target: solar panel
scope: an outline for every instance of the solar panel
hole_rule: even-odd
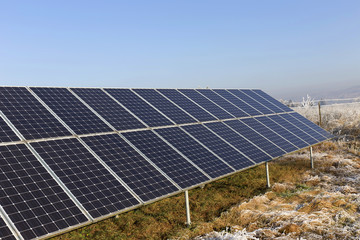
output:
[[[80,202],[93,218],[97,218],[114,213],[139,204],[139,203],[124,187],[81,143],[76,139],[63,139],[51,141],[30,143],[54,172]]]
[[[272,115],[274,116],[269,116],[269,118],[275,121],[297,136],[301,139],[308,143],[308,145],[310,144],[314,144],[318,142],[316,139],[307,134],[303,131],[295,126],[294,125],[283,118],[282,115]]]
[[[150,130],[145,131],[129,132],[121,134],[124,136],[137,148],[147,157],[154,163],[174,181],[182,188],[186,188],[200,184],[209,180],[210,179],[206,176],[187,160],[167,144],[160,138]]]
[[[242,122],[241,122],[237,120],[232,120],[228,121],[223,122],[229,126],[236,131],[241,135],[253,143],[258,147],[268,154],[274,158],[285,154],[285,151],[275,145],[267,139],[251,128]]]
[[[68,228],[89,221],[86,217],[63,190],[40,163],[37,159],[24,144],[0,146],[0,204],[11,221],[13,222],[17,229],[25,239],[37,238],[57,231],[64,230]]]
[[[139,97],[133,92],[129,89],[105,89],[105,91],[112,95],[114,98],[122,104],[133,113],[148,125],[152,127],[159,126],[173,125],[173,123],[152,107]]]
[[[26,139],[36,139],[71,135],[69,131],[24,87],[0,87],[0,109],[3,113]]]
[[[154,130],[157,132],[171,144],[205,172],[206,173],[213,178],[216,178],[229,173],[233,171],[231,168],[201,145],[193,139],[180,128],[176,127],[177,128],[166,128]]]
[[[261,90],[255,89],[253,90],[251,91],[253,91],[257,94],[273,104],[284,111],[284,112],[288,112],[293,111],[292,109],[281,103],[272,97]]]
[[[228,91],[234,95],[235,96],[242,100],[253,107],[254,108],[263,114],[270,114],[274,113],[273,111],[269,109],[257,102],[255,100],[248,96],[240,90],[236,89],[229,89]]]
[[[282,114],[280,116],[288,121],[299,128],[306,133],[319,142],[326,140],[327,138],[322,135],[299,120],[295,118],[289,114]]]
[[[298,149],[295,145],[292,144],[284,138],[277,134],[276,132],[269,128],[264,125],[255,118],[245,118],[247,119],[242,119],[239,121],[243,122],[249,126],[250,126],[262,135],[278,146],[280,147],[288,153],[294,151]]]
[[[252,90],[248,89],[242,89],[241,91],[245,94],[253,99],[259,103],[272,111],[276,113],[280,113],[284,112],[284,110],[278,107],[262,97],[257,94]]]
[[[231,166],[237,170],[239,170],[250,166],[255,164],[247,158],[233,147],[232,147],[215,134],[207,128],[201,124],[197,124],[195,125],[190,125],[182,127],[183,129],[202,143],[219,156]]]
[[[108,126],[97,116],[79,100],[69,91],[65,88],[31,88],[63,121],[77,134],[85,134],[103,132],[109,132],[113,130]]]
[[[91,136],[82,138],[85,142],[119,177],[141,198],[144,202],[158,198],[180,190],[176,187],[153,166],[137,152],[117,134],[111,134],[109,135],[105,135]]]
[[[5,240],[47,238],[158,200],[201,185],[296,150],[307,147],[333,137],[329,133],[260,90],[190,89],[113,89],[91,88],[0,87],[0,238]]]
[[[288,114],[292,115],[291,116],[297,119],[308,126],[324,136],[329,139],[329,138],[333,138],[334,136],[309,120],[304,117],[298,113],[294,112]]]
[[[209,112],[215,116],[219,119],[225,119],[234,118],[234,116],[230,114],[221,108],[205,97],[200,94],[201,93],[196,92],[196,90],[192,89],[179,89],[179,91],[198,104]]]
[[[73,88],[72,91],[74,92],[90,106],[107,121],[117,130],[137,129],[143,128],[147,127],[138,120],[119,104],[104,92],[100,89]]]
[[[223,123],[221,122],[216,122],[212,123],[208,123],[204,125],[208,127],[223,139],[224,139],[236,148],[254,162],[259,163],[271,160],[270,156],[263,152],[253,144]]]
[[[196,122],[197,121],[185,112],[175,105],[168,100],[155,90],[153,89],[134,89],[134,91],[159,110],[173,121],[178,124],[189,123]]]
[[[236,117],[245,117],[250,115],[246,113],[245,112],[228,101],[213,91],[209,89],[198,89],[195,91],[197,91],[209,99],[214,102],[219,106],[226,110],[226,111],[230,113]]]
[[[20,140],[18,136],[15,133],[0,116],[0,143],[7,142],[19,141]]]
[[[0,239],[3,240],[16,240],[16,239],[11,231],[7,226],[3,219],[0,216]]]
[[[157,91],[158,91],[184,110],[194,117],[199,121],[208,121],[217,120],[214,116],[210,114],[198,105],[193,102],[179,92],[175,89],[157,89]]]
[[[232,103],[245,112],[249,115],[252,116],[258,115],[262,115],[261,112],[260,112],[245,102],[235,96],[229,92],[224,89],[213,89],[214,93],[215,92],[227,100]]]

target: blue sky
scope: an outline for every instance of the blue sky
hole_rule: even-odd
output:
[[[360,84],[360,1],[325,1],[317,0],[305,1],[227,1],[198,0],[184,1],[73,1],[0,1],[0,85],[31,86],[122,87],[194,88],[199,87],[222,88],[259,88],[276,95],[293,92],[306,94],[307,89],[316,88],[333,89]]]

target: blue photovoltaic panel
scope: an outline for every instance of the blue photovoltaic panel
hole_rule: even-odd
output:
[[[228,91],[237,97],[253,107],[254,108],[263,114],[270,114],[274,113],[273,111],[265,107],[259,103],[257,102],[253,99],[245,94],[240,90],[234,89],[229,89]]]
[[[307,119],[298,113],[294,112],[292,113],[288,113],[292,116],[305,124],[311,128],[315,130],[324,136],[329,139],[334,137],[333,135],[326,131],[322,128],[315,124],[311,121]]]
[[[244,89],[246,90],[240,90],[244,93],[264,106],[276,113],[280,113],[284,112],[284,110],[278,107],[265,99],[257,94],[252,90],[248,89]]]
[[[308,134],[297,127],[283,118],[282,115],[272,115],[274,116],[269,116],[269,118],[275,121],[286,128],[286,129],[290,131],[304,141],[311,145],[317,143],[318,141],[314,138],[309,135]]]
[[[110,135],[105,135],[93,136],[82,138],[86,143],[120,178],[145,202],[174,192],[180,190],[176,187],[154,167],[118,135],[116,134],[112,134]]]
[[[6,224],[2,218],[0,218],[0,239],[3,240],[16,240],[16,239],[13,235],[9,228],[8,228]]]
[[[284,111],[287,112],[293,111],[292,109],[281,103],[277,100],[272,97],[261,90],[255,89],[253,90],[251,91],[253,91],[257,94],[265,99],[278,107]]]
[[[327,138],[322,135],[299,120],[295,118],[289,114],[281,114],[283,115],[279,115],[302,130],[313,138],[314,138],[319,142],[326,140]]]
[[[202,146],[188,135],[180,128],[176,127],[177,128],[169,128],[157,129],[156,132],[157,132],[172,145],[199,167],[212,178],[221,177],[219,176],[225,175],[233,171],[232,169],[217,157]]]
[[[139,97],[129,89],[104,89],[118,101],[122,104],[129,110],[147,124],[152,127],[160,126],[173,125],[173,123]]]
[[[160,138],[156,134],[149,130],[145,131],[129,132],[122,134],[137,148],[182,188],[187,188],[201,183],[209,180],[209,178],[207,177],[166,143]]]
[[[286,126],[283,126],[275,121],[271,120],[269,117],[263,116],[264,117],[260,117],[254,118],[259,121],[266,126],[276,132],[276,133],[284,138],[299,148],[301,149],[309,145],[307,143],[298,137],[288,130],[287,131]]]
[[[177,91],[179,91],[198,104],[209,112],[215,116],[219,119],[227,119],[234,118],[234,116],[225,111],[221,108],[212,102],[208,99],[197,92],[193,89],[180,89]]]
[[[173,121],[178,124],[197,122],[197,120],[196,120],[189,115],[178,107],[172,103],[155,90],[153,89],[135,89],[133,90],[137,93],[155,107]]]
[[[54,172],[73,194],[89,213],[94,218],[96,218],[113,213],[140,204],[122,185],[77,139],[64,139],[51,141],[30,143]]]
[[[289,142],[272,130],[261,123],[255,118],[247,118],[245,119],[241,119],[241,121],[250,126],[262,135],[287,152],[291,152],[297,150],[298,148]]]
[[[213,89],[214,93],[215,92],[227,100],[232,103],[245,112],[249,115],[252,116],[259,115],[263,115],[260,112],[248,104],[236,97],[235,96],[224,89]]]
[[[89,221],[86,217],[56,182],[30,151],[24,144],[0,146],[0,204],[6,213],[23,237],[25,239],[31,239],[36,238],[80,224]]]
[[[232,104],[228,101],[213,91],[209,89],[197,89],[198,93],[199,92],[212,101],[236,117],[245,117],[250,115],[246,113],[239,108]]]
[[[100,115],[107,121],[116,129],[118,130],[137,129],[143,128],[147,127],[138,120],[119,104],[104,92],[100,89],[93,89],[75,88],[70,90],[74,92],[91,107]]]
[[[36,139],[69,135],[72,134],[37,100],[25,87],[0,87],[0,109],[4,114],[12,123],[26,139]],[[13,135],[12,139],[15,139]]]
[[[76,134],[85,134],[103,132],[109,132],[113,130],[108,126],[99,118],[88,108],[69,91],[65,88],[30,88],[62,119]]]
[[[219,156],[230,165],[237,170],[239,170],[250,166],[255,163],[252,162],[242,154],[236,150],[227,143],[217,136],[204,126],[200,124],[190,125],[182,127],[184,129],[190,134],[215,153]]]
[[[21,140],[17,136],[12,130],[0,116],[0,142],[8,142],[17,141]]]
[[[222,138],[224,139],[244,154],[248,157],[253,161],[257,163],[262,163],[260,162],[268,161],[272,159],[270,156],[263,152],[253,144],[241,136],[226,125],[224,123],[220,122],[213,122],[215,123],[210,123],[204,124],[208,127],[218,135]]]
[[[253,143],[261,149],[273,157],[273,158],[278,157],[285,154],[285,151],[284,151],[265,138],[254,130],[242,122],[238,120],[232,120],[230,121],[225,121],[224,123],[229,126],[247,139]]]
[[[210,114],[193,102],[187,98],[175,89],[158,89],[158,91],[164,95],[173,102],[179,106],[188,113],[192,115],[194,117],[199,121],[207,121],[216,120],[216,118]]]

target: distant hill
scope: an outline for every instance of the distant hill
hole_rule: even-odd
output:
[[[353,98],[360,97],[360,85],[356,85],[358,86],[352,86],[354,87],[339,90],[327,92],[323,93],[323,95],[319,97],[321,98],[326,98],[330,99],[337,98],[341,99],[342,98]]]

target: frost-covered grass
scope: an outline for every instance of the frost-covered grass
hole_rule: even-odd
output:
[[[234,240],[257,239],[359,239],[360,233],[360,157],[343,150],[347,146],[341,143],[326,143],[317,148],[315,155],[316,163],[316,169],[307,171],[299,183],[277,183],[273,184],[271,191],[253,198],[234,207],[215,220],[214,224],[223,225],[225,222],[228,227],[221,231],[216,231],[196,238],[196,240],[213,240],[228,239]],[[309,158],[307,153],[290,155],[277,161],[295,161]]]
[[[346,104],[341,104],[325,105],[321,106],[322,127],[328,130],[337,135],[351,135],[360,136],[360,103],[348,103]],[[319,124],[319,113],[318,106],[311,107],[297,107],[293,108],[293,109],[314,122]]]

